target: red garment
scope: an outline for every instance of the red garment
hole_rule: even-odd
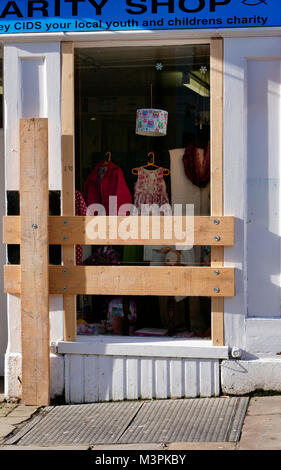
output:
[[[111,161],[102,170],[106,170],[102,177],[99,176],[99,169],[104,165],[104,161],[100,161],[95,167],[86,180],[84,188],[84,196],[87,206],[96,203],[102,204],[104,207],[107,215],[109,215],[109,196],[117,196],[117,212],[122,204],[132,204],[132,197],[124,177],[123,170]],[[119,215],[114,213],[113,215]]]
[[[75,194],[75,215],[78,216],[84,216],[86,215],[87,207],[83,198],[82,194],[78,191],[76,189]],[[76,248],[76,265],[82,265],[83,249],[81,245],[77,245]]]
[[[183,162],[186,175],[191,181],[195,185],[199,187],[205,187],[209,183],[210,179],[210,142],[206,145],[196,145],[191,143],[186,146],[185,152],[183,156]],[[204,151],[204,158],[203,163],[200,162],[198,149],[203,147]]]

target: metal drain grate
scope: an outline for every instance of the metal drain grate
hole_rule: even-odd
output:
[[[12,438],[7,440],[4,444],[37,445],[45,445],[105,443],[115,443],[127,427],[142,405],[142,402],[120,402],[116,403],[103,403],[59,406],[55,407],[30,429],[31,422],[24,435],[24,427],[19,438],[16,433]]]
[[[207,398],[200,399],[161,401],[148,403],[141,409],[136,418],[120,439],[119,443],[172,442],[215,442],[238,441],[248,403],[248,398]]]
[[[146,402],[130,402],[100,403],[49,407],[42,416],[38,415],[23,427],[12,437],[6,440],[4,444],[33,445],[44,445],[95,444],[185,442],[238,442],[249,399],[242,397],[230,397],[228,398],[213,398],[165,400]]]

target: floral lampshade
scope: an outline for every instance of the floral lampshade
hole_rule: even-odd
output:
[[[138,109],[136,116],[136,134],[146,136],[165,136],[167,132],[168,112],[160,109],[146,108],[148,109]]]

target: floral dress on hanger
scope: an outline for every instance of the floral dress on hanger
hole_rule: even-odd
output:
[[[169,202],[166,185],[163,175],[163,170],[161,167],[154,170],[150,170],[140,167],[138,170],[138,178],[135,184],[134,201],[140,215],[141,213],[141,208],[142,204],[154,204],[160,207],[165,204],[169,204]],[[144,253],[143,261],[162,261],[163,256],[160,252],[161,246],[144,246],[143,254]]]
[[[141,211],[141,204],[155,204],[161,206],[165,204],[169,204],[169,201],[166,186],[163,175],[163,168],[158,168],[154,170],[150,170],[140,167],[138,170],[138,178],[135,184],[134,201],[140,215]]]

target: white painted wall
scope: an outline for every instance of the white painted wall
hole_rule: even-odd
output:
[[[60,43],[49,43],[8,44],[4,45],[5,121],[5,157],[6,161],[5,176],[6,190],[19,190],[19,120],[23,117],[48,117],[49,167],[49,190],[61,190],[61,137],[60,114]],[[5,359],[5,396],[10,397],[21,397],[21,327],[20,298],[8,294],[8,344]],[[50,296],[50,341],[62,340],[63,336],[63,305],[62,296]],[[61,378],[64,374],[62,357],[57,359],[52,355],[51,365],[52,391],[53,396],[62,392]]]
[[[247,59],[247,199],[247,218],[246,222],[247,240],[247,265],[248,277],[247,300],[248,309],[247,313],[249,317],[280,317],[280,263],[281,259],[280,248],[280,165],[280,138],[281,122],[280,118],[281,104],[280,96],[281,72],[281,63],[280,58]]]
[[[6,255],[6,250],[4,245],[0,241],[0,267],[1,265],[0,274],[0,376],[4,376],[4,358],[7,345],[7,301],[5,293],[4,295],[3,276],[3,271],[2,267],[5,263]],[[4,134],[3,129],[0,129],[0,233],[2,233],[2,218],[5,214],[5,182],[4,159]]]
[[[28,43],[26,44],[5,44],[4,49],[5,115],[5,127],[6,169],[6,190],[19,190],[19,119],[23,117],[48,117],[49,121],[49,190],[61,190],[61,143],[60,120],[60,43]]]
[[[236,297],[225,299],[225,326],[226,342],[231,347],[236,345],[246,351],[246,355],[274,355],[281,350],[280,330],[281,326],[280,309],[280,159],[280,104],[281,68],[281,37],[276,38],[241,38],[224,40],[224,165],[224,199],[225,215],[232,215],[236,216],[235,229],[235,247],[225,249],[225,265],[236,267]]]

